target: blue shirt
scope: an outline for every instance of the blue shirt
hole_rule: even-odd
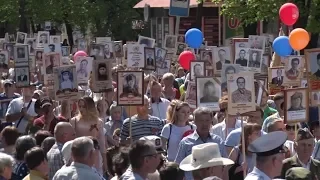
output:
[[[179,144],[178,152],[176,157],[175,160],[176,163],[180,164],[181,161],[186,157],[191,154],[193,146],[205,143],[217,143],[219,146],[220,152],[222,157],[227,157],[227,155],[223,140],[218,136],[214,134],[210,134],[210,135],[206,140],[205,142],[200,138],[196,130],[195,132],[193,133],[188,136],[183,138]],[[193,180],[193,177],[191,172],[185,172],[185,180]]]

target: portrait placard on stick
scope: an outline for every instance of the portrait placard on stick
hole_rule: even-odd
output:
[[[54,36],[50,36],[50,40],[49,43],[52,44],[57,44],[63,42],[61,40],[61,36],[57,35],[52,35]]]
[[[227,75],[234,74],[236,74],[240,72],[240,65],[238,64],[224,64],[222,65],[221,78],[221,91],[223,92],[227,92]]]
[[[103,60],[104,58],[104,45],[100,44],[96,44],[92,43],[91,45],[90,43],[90,50],[89,55],[94,57],[94,60]]]
[[[3,46],[3,50],[6,50],[8,53],[10,61],[11,60],[15,59],[14,58],[14,43],[4,43]]]
[[[163,76],[165,73],[170,72],[172,59],[173,55],[173,53],[166,53],[166,56],[164,61],[162,62],[160,67],[157,67],[157,73],[158,77],[161,76]]]
[[[58,44],[46,44],[42,45],[44,46],[44,53],[51,53],[53,52],[61,54],[62,52],[61,48],[61,44],[57,43]]]
[[[0,50],[0,69],[7,69],[10,67],[8,66],[9,60],[9,56],[7,51]]]
[[[70,46],[61,46],[61,49],[62,57],[68,57],[70,52]]]
[[[144,46],[145,47],[147,47],[154,48],[155,44],[155,39],[143,36],[139,36],[138,38],[138,42],[137,43]]]
[[[122,41],[114,41],[114,51],[115,57],[119,58],[122,57],[123,57],[123,48]]]
[[[284,85],[289,86],[300,86],[301,80],[303,77],[304,62],[304,58],[301,56],[289,56],[288,59],[289,60],[285,62],[285,66],[284,68],[285,72],[284,79]]]
[[[320,90],[320,48],[315,48],[317,49],[309,49],[305,50],[305,55],[307,71],[308,84],[311,91],[316,90]]]
[[[127,44],[127,58],[128,62],[127,66],[129,67],[140,68],[144,68],[145,64],[144,63],[144,45],[136,44]]]
[[[268,75],[268,68],[270,65],[270,59],[271,59],[270,55],[266,54],[265,53],[262,57],[261,70],[260,74],[266,76]]]
[[[16,87],[26,87],[30,86],[30,75],[29,68],[28,66],[26,67],[15,67],[15,75]]]
[[[93,87],[92,91],[97,93],[106,91],[107,90],[112,89],[112,72],[111,70],[112,66],[112,62],[107,60],[94,60],[93,62],[93,66],[92,70],[93,74],[92,79]]]
[[[309,104],[307,88],[297,88],[295,89],[287,89],[283,92],[285,92],[285,97],[284,110],[285,108],[284,118],[285,124],[295,123],[302,122],[308,122],[309,113],[308,112],[309,108]]]
[[[77,50],[80,51],[80,50],[83,51],[87,52],[87,43],[86,39],[82,38],[80,38],[79,40],[78,38],[77,46]]]
[[[277,67],[269,68],[268,78],[269,86],[269,93],[272,95],[276,94],[276,93],[281,91],[283,89],[284,77],[284,68],[282,65],[281,67]]]
[[[155,55],[155,48],[152,48],[144,47],[144,55],[145,65],[144,69],[146,70],[150,70],[154,71],[156,70]]]
[[[104,58],[107,59],[115,59],[114,52],[114,42],[112,41],[108,42],[107,41],[105,45],[104,46]]]
[[[19,32],[17,32],[17,35],[16,44],[26,44],[27,33]]]
[[[29,49],[29,55],[35,55],[36,43],[36,38],[26,38],[26,44],[28,45]]]
[[[43,65],[43,49],[35,49],[35,61],[39,68],[40,67]]]
[[[213,62],[214,70],[215,74],[220,74],[222,69],[222,65],[227,64],[231,64],[233,61],[231,57],[231,51],[230,47],[214,47],[212,53],[213,51]]]
[[[144,75],[143,71],[118,71],[118,79],[117,104],[121,106],[139,105],[143,105],[144,103],[143,89],[144,83]]]
[[[40,31],[38,32],[37,43],[37,47],[44,47],[44,45],[49,43],[49,39],[50,35],[48,31]]]
[[[92,64],[93,58],[91,57],[78,57],[78,58],[75,63],[76,65],[76,76],[78,84],[87,84],[90,76],[90,74],[92,70]]]
[[[55,100],[61,101],[62,100],[66,100],[79,99],[78,85],[76,75],[76,66],[72,65],[70,66],[57,67],[53,69],[54,73],[54,82]]]
[[[249,45],[248,38],[234,38],[232,39],[233,55],[234,59],[234,63],[236,63],[236,59],[240,58],[239,57],[239,54],[237,52],[241,51],[238,49],[249,48]]]
[[[197,106],[197,89],[196,84],[195,82],[189,81],[187,85],[187,89],[185,97],[185,102],[187,102],[188,103],[190,107],[195,109]]]
[[[165,38],[164,48],[165,48],[170,52],[176,52],[177,44],[177,36],[173,35],[166,35]]]
[[[228,85],[228,113],[231,115],[236,115],[239,113],[241,114],[246,112],[255,111],[255,92],[253,91],[254,87],[254,76],[252,72],[241,72],[237,74],[235,74],[227,75]]]
[[[29,66],[29,52],[28,45],[15,45],[13,50],[14,52],[15,67],[22,66]]]
[[[214,111],[218,111],[220,110],[219,105],[219,100],[221,97],[221,88],[220,84],[216,78],[212,77],[197,77],[196,79],[196,83],[197,91],[196,89],[197,99],[197,107],[207,107],[213,110]]]
[[[251,35],[250,34],[248,39],[249,47],[249,48],[254,49],[262,50],[262,54],[264,52],[265,44],[265,38],[266,40],[265,36]]]
[[[190,80],[194,82],[196,77],[200,77],[205,76],[205,61],[190,61]]]
[[[163,63],[165,60],[167,52],[167,50],[162,48],[156,47],[155,46],[156,58],[156,64],[157,68],[161,68]]]

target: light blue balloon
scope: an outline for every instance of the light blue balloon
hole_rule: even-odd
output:
[[[289,38],[286,36],[280,36],[276,38],[273,42],[273,46],[272,46],[275,53],[278,55],[284,57],[282,56],[287,56],[291,54],[293,50],[289,42]]]
[[[200,48],[202,44],[203,40],[203,34],[199,29],[195,28],[193,28],[189,29],[185,34],[185,38],[186,42],[187,43],[189,47],[196,49]]]

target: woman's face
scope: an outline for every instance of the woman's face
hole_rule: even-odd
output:
[[[84,100],[79,100],[78,104],[78,108],[81,114],[87,113],[86,112],[86,106]]]
[[[119,109],[115,110],[114,110],[111,115],[112,120],[120,120],[121,118],[121,110]]]
[[[41,58],[42,57],[42,53],[41,52],[37,52],[37,58]]]
[[[182,121],[186,122],[188,120],[190,113],[190,107],[186,106],[182,106],[176,113],[177,113],[177,119],[178,121]]]
[[[105,75],[106,73],[106,68],[104,67],[100,67],[99,70],[99,74],[101,75]]]
[[[178,72],[178,77],[183,77],[185,74],[184,70],[180,69]]]
[[[105,112],[106,110],[106,105],[105,101],[101,100],[99,100],[97,104],[97,110],[100,112]]]
[[[169,78],[165,78],[167,79],[163,79],[164,86],[170,86],[171,85],[172,87],[173,83],[173,79]]]

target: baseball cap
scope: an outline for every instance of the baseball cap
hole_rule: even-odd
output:
[[[140,138],[139,140],[144,140],[151,141],[155,146],[157,151],[160,152],[165,152],[162,145],[163,145],[162,142],[161,138],[157,136],[152,135],[150,136],[145,136]]]

